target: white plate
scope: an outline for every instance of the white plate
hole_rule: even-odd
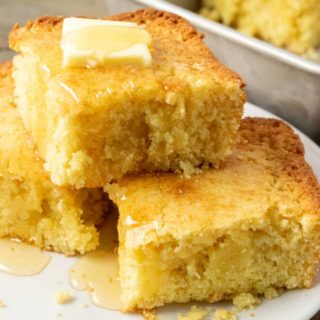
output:
[[[70,289],[76,298],[72,304],[58,305],[55,301],[56,292],[70,288],[68,282],[67,271],[78,258],[68,258],[58,254],[51,254],[52,259],[48,266],[41,274],[31,277],[17,277],[0,273],[0,299],[5,303],[6,307],[0,309],[0,320],[96,320],[130,320],[141,319],[141,315],[124,315],[119,312],[106,310],[92,305],[86,292],[81,292]],[[320,274],[319,272],[312,289],[304,290],[296,290],[288,292],[273,300],[266,300],[254,310],[244,311],[239,314],[239,319],[280,320],[309,320],[320,308]],[[305,147],[307,160],[311,165],[319,180],[320,178],[320,148],[308,138],[299,132]],[[173,305],[161,308],[157,312],[160,320],[175,320],[178,313],[187,312],[190,308],[191,304],[185,305]],[[253,105],[247,103],[245,116],[274,117],[273,115]],[[213,311],[218,307],[232,308],[231,303],[217,303],[212,305]],[[251,317],[253,312],[256,317]],[[86,303],[90,306],[85,308]]]

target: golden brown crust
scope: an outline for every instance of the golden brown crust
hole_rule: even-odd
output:
[[[10,75],[11,74],[12,66],[12,61],[5,61],[7,62],[0,63],[0,78],[2,79]]]
[[[275,119],[253,118],[246,118],[241,120],[239,135],[241,140],[235,147],[234,152],[222,164],[220,170],[207,170],[198,176],[193,176],[189,179],[183,179],[178,175],[167,173],[136,175],[129,175],[118,180],[118,185],[125,190],[126,195],[141,189],[146,190],[142,195],[147,197],[146,192],[150,191],[152,200],[162,202],[156,206],[166,205],[167,198],[174,199],[178,203],[182,202],[185,208],[193,203],[201,202],[209,212],[216,210],[220,200],[217,196],[217,188],[225,188],[227,199],[233,191],[238,197],[246,197],[249,192],[254,192],[249,188],[261,188],[260,192],[268,194],[270,190],[274,190],[277,196],[292,194],[292,202],[303,202],[302,206],[305,211],[320,217],[320,192],[317,180],[311,168],[304,159],[304,149],[300,139],[285,122]],[[133,220],[148,218],[150,204],[145,200],[143,204],[139,204],[139,209],[137,213],[131,212]],[[162,195],[158,198],[152,192],[155,188]],[[253,201],[254,205],[259,205],[261,200],[257,195],[257,202]],[[232,210],[223,204],[224,215],[226,218],[226,209]],[[274,185],[277,180],[282,187]],[[243,186],[244,190],[238,190],[239,186]],[[265,185],[269,185],[270,189],[266,189]],[[220,179],[228,181],[222,183]],[[112,200],[114,194],[110,192]],[[189,215],[193,217],[193,211]],[[242,178],[246,180],[244,184]],[[286,188],[291,189],[286,192]],[[107,186],[105,190],[109,191]],[[167,216],[167,220],[171,218]]]
[[[310,195],[314,202],[317,208],[320,208],[320,191],[317,179],[311,167],[304,159],[304,147],[298,135],[294,133],[291,127],[281,120],[274,119],[252,118],[248,117],[241,121],[240,129],[241,137],[245,139],[250,145],[265,146],[273,151],[273,156],[278,158],[281,161],[276,161],[281,165],[276,170],[278,173],[285,172],[288,176],[292,177],[295,181],[301,185],[306,195]]]
[[[8,94],[9,89],[11,91],[13,87],[13,81],[11,76],[12,66],[12,62],[10,61],[6,61],[8,62],[0,63],[0,101],[2,106],[13,105],[13,100],[12,95]]]
[[[239,81],[242,87],[246,86],[238,75],[221,64],[204,44],[203,41],[204,36],[200,33],[184,19],[174,14],[168,12],[155,10],[150,8],[124,13],[109,17],[101,18],[108,20],[129,21],[147,25],[151,24],[164,29],[174,29],[175,34],[179,34],[180,41],[187,42],[193,46],[198,53],[193,54],[194,63],[196,63],[199,57],[208,61],[213,69],[221,76]],[[20,44],[26,36],[27,34],[35,32],[40,29],[43,32],[49,32],[56,28],[61,28],[62,22],[65,17],[61,16],[46,16],[44,17],[40,17],[35,20],[29,20],[24,27],[21,28],[18,24],[15,25],[9,35],[9,44],[12,49],[16,51],[20,51]]]
[[[241,136],[249,142],[254,145],[267,145],[271,149],[276,150],[279,152],[286,152],[295,154],[300,156],[304,156],[304,148],[300,139],[298,135],[294,133],[291,127],[281,120],[269,118],[248,117],[241,120],[240,128]]]
[[[18,23],[15,24],[9,34],[9,47],[14,50],[18,52],[20,49],[20,43],[23,39],[29,32],[32,33],[39,29],[45,31],[49,31],[53,28],[60,25],[64,18],[63,16],[44,16],[38,18],[34,20],[28,20],[25,26],[21,28]]]

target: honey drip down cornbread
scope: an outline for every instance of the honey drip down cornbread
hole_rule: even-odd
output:
[[[103,213],[108,208],[101,189],[90,189],[74,190],[53,185],[48,175],[43,168],[43,162],[38,157],[31,141],[15,108],[12,103],[12,95],[13,85],[11,77],[11,63],[0,64],[0,195],[0,237],[6,237],[17,238],[34,244],[42,248],[49,249],[70,255],[77,252],[82,253],[95,249],[98,244],[98,234],[95,225],[101,221]]]
[[[316,271],[320,250],[320,203],[319,186],[311,169],[304,159],[304,149],[299,139],[287,125],[276,119],[248,118],[241,121],[240,140],[233,152],[221,165],[220,169],[210,169],[188,179],[169,173],[122,177],[117,183],[106,186],[110,198],[118,205],[120,216],[118,229],[119,235],[120,275],[123,307],[125,311],[151,308],[173,302],[186,302],[192,300],[203,300],[211,302],[243,296],[276,294],[276,290],[310,287]]]
[[[203,6],[200,13],[206,17],[215,20],[221,21],[225,24],[236,28],[240,31],[246,34],[257,37],[270,42],[278,46],[286,48],[298,54],[302,54],[311,58],[315,56],[315,51],[320,45],[320,1],[316,0],[227,0],[202,0]]]
[[[204,44],[201,36],[188,22],[172,14],[148,9],[109,18],[114,20],[134,22],[145,27],[152,37],[152,65],[148,67],[126,64],[93,68],[62,68],[62,54],[60,46],[63,17],[47,17],[28,22],[25,27],[15,27],[10,34],[10,46],[20,54],[14,60],[15,100],[24,122],[37,146],[54,183],[60,185],[72,185],[78,187],[98,187],[129,172],[156,171],[183,171],[188,174],[197,171],[196,167],[211,164],[216,165],[229,153],[235,140],[245,100],[245,96],[242,90],[243,84],[238,76],[219,63]]]

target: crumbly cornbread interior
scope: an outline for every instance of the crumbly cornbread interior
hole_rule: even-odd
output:
[[[236,137],[245,99],[240,78],[218,62],[203,43],[202,35],[183,19],[172,14],[148,9],[116,16],[109,19],[135,22],[146,27],[152,38],[152,67],[144,67],[132,65],[110,66],[89,69],[81,68],[62,68],[62,54],[60,46],[63,17],[48,17],[29,22],[25,27],[15,27],[10,36],[10,46],[21,54],[14,59],[15,100],[23,120],[38,148],[40,156],[46,160],[46,168],[55,184],[93,187],[100,186],[129,172],[154,171],[183,171],[188,174],[196,172],[199,166],[216,165],[229,153]]]
[[[0,237],[6,237],[17,238],[34,244],[42,248],[49,249],[71,255],[77,253],[82,253],[95,249],[98,244],[98,234],[95,225],[101,223],[103,214],[107,207],[107,201],[101,189],[90,189],[74,190],[70,188],[57,187],[51,182],[49,177],[43,168],[43,162],[39,158],[31,140],[24,127],[21,119],[13,103],[13,82],[11,76],[11,63],[0,64],[0,195]]]
[[[257,295],[275,296],[280,288],[288,289],[310,287],[317,268],[320,249],[320,203],[319,186],[311,169],[304,159],[304,149],[297,135],[283,122],[272,119],[247,118],[241,121],[240,140],[231,156],[224,161],[219,170],[210,169],[188,179],[170,173],[138,176],[127,176],[105,187],[110,197],[117,205],[120,213],[119,230],[120,277],[123,293],[122,298],[124,310],[146,309],[172,302],[186,302],[192,300],[203,300],[211,302],[239,297],[237,304],[242,305]]]
[[[315,55],[315,51],[320,45],[320,2],[317,0],[285,0],[281,1],[275,0],[233,0],[229,1],[219,0],[202,0],[203,6],[200,13],[206,17],[223,22],[224,24],[232,26],[249,35],[264,39],[278,46],[286,48],[296,53],[306,55],[311,57]]]

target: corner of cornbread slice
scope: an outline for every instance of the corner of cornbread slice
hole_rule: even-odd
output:
[[[170,13],[147,9],[115,16],[107,19],[134,22],[145,27],[152,37],[152,63],[150,67],[138,65],[111,65],[94,68],[63,68],[60,45],[63,17],[45,17],[29,22],[23,27],[15,26],[10,35],[10,47],[20,53],[14,60],[15,100],[25,124],[38,148],[40,156],[44,159],[52,180],[59,185],[72,185],[78,187],[98,187],[129,172],[162,171],[183,171],[188,174],[195,172],[199,166],[210,164],[216,165],[229,153],[235,140],[245,100],[242,81],[237,75],[218,62],[203,42],[203,37],[185,20]]]
[[[96,189],[91,189],[74,190],[70,188],[58,187],[53,184],[43,168],[43,163],[38,157],[35,149],[25,129],[18,113],[12,102],[12,95],[13,85],[11,77],[11,63],[0,64],[0,195],[0,237],[11,237],[30,242],[42,248],[49,249],[70,255],[77,252],[82,253],[95,249],[98,244],[98,233],[94,225],[101,222],[103,213],[106,209],[106,201],[103,196],[102,190]]]
[[[118,182],[106,186],[109,196],[118,205],[120,216],[118,229],[119,233],[120,276],[122,293],[123,310],[147,309],[173,302],[186,302],[192,300],[203,300],[211,302],[245,296],[268,295],[282,288],[290,289],[310,287],[317,268],[320,251],[320,200],[319,185],[311,169],[304,159],[304,150],[299,138],[287,124],[275,119],[247,118],[242,120],[239,133],[240,139],[233,152],[221,165],[220,169],[210,169],[187,180],[171,173],[122,177]]]

